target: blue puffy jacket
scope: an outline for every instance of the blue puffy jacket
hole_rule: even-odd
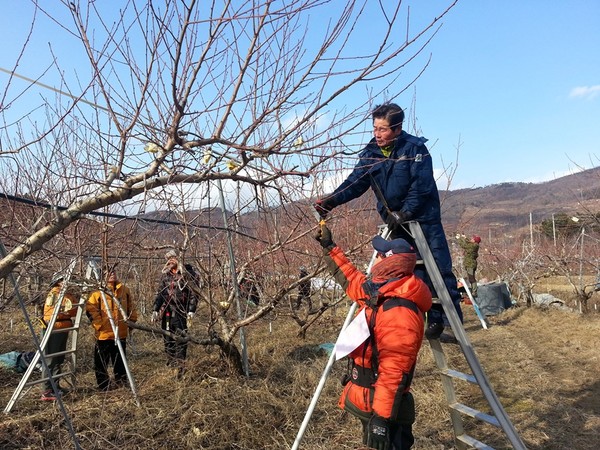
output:
[[[377,210],[385,223],[387,216],[387,208],[380,200],[376,190],[378,186],[390,210],[407,212],[411,214],[411,218],[421,223],[439,222],[441,220],[439,196],[433,173],[431,156],[425,144],[426,138],[414,136],[402,131],[396,140],[395,146],[389,157],[385,157],[373,139],[359,154],[359,160],[353,171],[343,183],[331,194],[327,196],[327,203],[334,207],[341,205],[361,196],[371,187],[378,197]]]
[[[432,158],[425,144],[426,138],[413,136],[403,131],[395,141],[395,145],[389,157],[384,156],[374,139],[359,153],[359,160],[351,174],[335,191],[326,198],[328,206],[334,208],[361,196],[371,187],[377,195],[377,210],[385,223],[389,210],[410,213],[410,219],[420,223],[426,240],[431,250],[441,275],[459,316],[462,322],[462,312],[460,306],[460,295],[457,289],[457,282],[452,269],[452,260],[441,219],[439,194],[433,173]],[[434,305],[429,313],[429,321],[434,322],[442,322],[444,316],[441,305]],[[438,297],[428,275],[422,269],[414,272],[427,283],[435,297]],[[414,240],[407,231],[400,228],[390,238],[404,238],[414,245]],[[381,201],[377,186],[386,201],[388,207]]]

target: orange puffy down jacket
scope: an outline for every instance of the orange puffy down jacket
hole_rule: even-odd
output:
[[[386,419],[397,419],[401,412],[400,407],[404,394],[408,393],[410,382],[424,333],[424,321],[423,314],[430,309],[432,302],[431,292],[425,283],[413,274],[390,280],[378,289],[378,306],[375,310],[365,303],[370,299],[364,288],[367,277],[350,262],[339,247],[334,247],[327,255],[329,266],[336,280],[344,289],[349,297],[359,305],[359,312],[365,309],[367,323],[374,325],[371,329],[372,336],[349,354],[353,361],[353,375],[345,386],[339,402],[341,408],[361,417],[367,417],[374,413]],[[364,382],[365,378],[357,380],[357,372],[371,373],[373,352],[372,340],[375,341],[378,362],[376,382],[370,386]]]
[[[137,322],[137,311],[132,296],[128,287],[119,282],[115,287],[107,286],[104,292],[104,296],[112,317],[116,322],[119,339],[125,339],[128,334],[128,326],[126,320]],[[101,340],[111,340],[115,339],[114,334],[108,313],[103,299],[102,292],[96,291],[91,293],[87,301],[86,307],[86,311],[90,319],[95,330],[96,339]],[[114,299],[118,299],[118,304]],[[127,317],[122,317],[124,313]],[[121,314],[121,307],[123,311]]]

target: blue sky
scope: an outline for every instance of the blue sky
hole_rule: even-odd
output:
[[[460,0],[442,21],[442,26],[422,57],[431,55],[431,63],[420,79],[396,101],[415,117],[421,134],[428,138],[437,173],[441,173],[444,166],[454,165],[458,154],[457,170],[450,189],[481,186],[508,181],[541,182],[598,165],[600,154],[600,67],[600,0],[553,1],[531,0]],[[25,39],[31,8],[29,2],[0,1],[3,12],[0,22],[5,35],[18,36],[18,43]],[[451,1],[418,0],[410,3],[413,29],[430,20],[432,15],[441,12]],[[18,47],[5,46],[0,47],[0,67],[11,68]],[[55,40],[55,51],[64,50],[58,35],[38,36],[41,54],[48,55],[48,41]],[[18,71],[32,77],[39,76],[46,64],[40,64],[37,73],[30,61],[21,65]],[[443,177],[437,182],[441,190],[447,186]],[[342,100],[352,102],[352,93]],[[407,70],[406,81],[414,75]],[[6,74],[0,74],[0,84],[5,78]],[[368,46],[368,32],[363,45]]]
[[[436,142],[433,149],[435,166],[439,167],[439,156],[451,161],[453,149],[461,142],[457,173],[451,187],[483,186],[506,181],[540,182],[550,180],[578,170],[597,166],[600,152],[600,2],[594,0],[556,1],[527,0],[523,1],[460,0],[443,20],[443,26],[429,48],[432,55],[431,65],[407,97],[416,92],[416,115],[423,135]]]

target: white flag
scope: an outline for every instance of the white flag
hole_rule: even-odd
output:
[[[341,332],[335,345],[335,349],[336,361],[346,356],[363,343],[370,335],[369,327],[367,323],[365,310],[364,307],[348,326]]]

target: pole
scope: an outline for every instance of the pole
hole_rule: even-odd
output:
[[[320,380],[310,403],[291,450],[297,450],[301,442],[303,436],[311,417],[319,397],[325,384],[328,375],[335,361],[335,348],[329,358]],[[348,326],[354,317],[357,307],[357,303],[353,302],[349,310],[339,335]],[[369,274],[374,264],[378,252],[374,252],[366,272]],[[391,231],[386,226],[381,235],[386,239],[389,237]]]
[[[235,291],[235,295],[238,318],[242,320],[242,312],[240,302],[240,295],[235,264],[235,260],[232,243],[231,234],[228,226],[225,206],[225,202],[221,180],[220,178],[217,180],[221,203],[222,215],[223,213],[224,226],[226,229],[227,240],[229,255],[232,281]],[[247,378],[249,375],[249,368],[245,335],[243,326],[240,330],[240,343],[242,351],[242,360],[244,372]]]
[[[583,263],[584,243],[584,239],[585,229],[583,226],[581,232],[580,250],[580,254],[579,277],[579,288],[582,293],[583,293],[584,289],[583,282]],[[579,312],[582,313],[582,302],[579,298],[578,300],[579,308]]]
[[[554,212],[552,215],[552,225],[553,235],[554,247],[556,247],[556,234],[555,219]]]
[[[531,249],[533,250],[534,245],[533,236],[533,229],[532,218],[532,214],[531,211],[529,215],[530,229],[530,241]]]

